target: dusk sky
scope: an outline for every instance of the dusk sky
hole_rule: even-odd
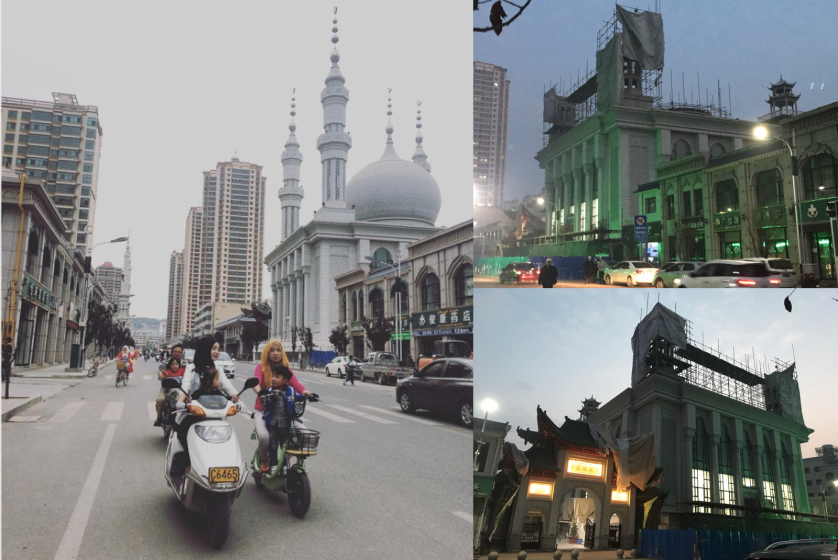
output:
[[[282,184],[281,154],[289,134],[292,88],[296,88],[297,134],[303,156],[301,183],[305,190],[299,222],[306,225],[321,202],[321,164],[315,141],[324,129],[320,95],[331,66],[333,5],[338,7],[340,65],[350,97],[347,109],[347,129],[354,138],[347,165],[347,178],[381,157],[386,141],[388,87],[392,89],[394,144],[399,157],[410,160],[415,149],[417,100],[422,100],[423,144],[442,195],[442,207],[435,225],[449,227],[470,219],[471,103],[471,36],[466,30],[469,4],[448,2],[331,0],[325,1],[270,1],[4,0],[2,6],[2,96],[51,101],[53,92],[75,93],[81,105],[97,105],[103,132],[94,243],[132,234],[132,315],[166,318],[170,253],[183,248],[188,208],[202,204],[203,173],[237,153],[241,161],[262,165],[266,183],[265,251],[270,252],[280,241],[280,203],[277,193]],[[99,246],[92,257],[94,267],[106,261],[122,267],[124,244]],[[264,274],[264,297],[268,296],[269,273]]]
[[[524,444],[515,431],[517,427],[537,429],[536,408],[539,404],[559,426],[566,416],[578,420],[582,400],[592,396],[604,404],[631,385],[631,337],[649,298],[650,311],[660,295],[660,302],[692,322],[694,335],[699,341],[702,333],[707,346],[720,346],[722,354],[736,354],[738,362],[753,350],[759,360],[778,358],[789,363],[796,357],[803,416],[806,426],[815,430],[802,448],[803,457],[815,456],[815,447],[838,443],[838,421],[836,417],[836,389],[838,374],[835,355],[838,309],[837,290],[802,290],[792,295],[793,312],[787,313],[782,303],[789,290],[586,290],[583,298],[578,290],[555,290],[546,294],[541,290],[476,290],[475,303],[481,317],[475,327],[476,368],[475,393],[475,429],[479,429],[485,411],[479,406],[484,398],[493,398],[500,407],[488,419],[511,424],[508,440],[524,449]]]
[[[671,86],[676,97],[682,89],[682,71],[686,85],[686,97],[698,101],[697,71],[700,77],[702,103],[707,87],[713,97],[717,97],[717,79],[721,82],[723,105],[731,109],[733,118],[752,121],[769,112],[767,102],[769,85],[782,77],[797,84],[794,91],[801,96],[797,106],[802,112],[838,101],[838,37],[834,25],[838,18],[838,3],[834,0],[802,0],[793,4],[780,0],[705,0],[701,2],[661,0],[665,39],[665,63],[663,75],[663,97],[668,102]],[[586,62],[594,70],[598,32],[615,12],[614,0],[586,0],[582,2],[563,0],[534,0],[521,16],[497,36],[492,32],[474,34],[474,60],[499,65],[508,69],[507,79],[511,80],[508,125],[507,161],[504,198],[509,200],[540,192],[543,187],[544,175],[533,156],[542,148],[542,94],[552,83],[576,81],[578,68],[585,75]],[[474,27],[488,26],[489,3],[474,14]],[[643,9],[654,8],[653,1],[627,5]],[[728,83],[732,102],[728,102]]]

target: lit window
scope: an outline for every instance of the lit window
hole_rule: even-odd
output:
[[[552,492],[553,486],[551,483],[535,482],[530,482],[528,489],[528,497],[535,496],[552,497]]]
[[[620,492],[616,490],[612,490],[611,499],[612,502],[619,502],[628,503],[628,492]]]

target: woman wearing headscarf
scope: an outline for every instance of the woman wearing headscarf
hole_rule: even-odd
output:
[[[254,374],[259,380],[259,385],[253,388],[257,395],[254,407],[255,426],[257,431],[260,460],[264,473],[268,471],[268,450],[270,442],[270,435],[263,418],[263,412],[261,399],[257,394],[262,390],[273,386],[273,367],[282,366],[289,368],[289,362],[280,340],[271,340],[265,346],[262,353],[260,363],[256,368]],[[296,392],[308,397],[309,393],[293,373],[288,383]]]

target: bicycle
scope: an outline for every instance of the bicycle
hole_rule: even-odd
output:
[[[125,361],[119,360],[117,362],[117,372],[115,384],[118,389],[120,382],[122,382],[123,386],[127,386],[129,376],[128,371],[128,365]]]
[[[93,365],[89,369],[87,373],[87,377],[93,377],[98,373],[98,368],[101,364],[101,360],[99,356],[90,359]]]

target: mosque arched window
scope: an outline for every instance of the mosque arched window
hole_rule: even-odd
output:
[[[820,199],[838,196],[838,160],[829,154],[820,154],[811,158],[803,164],[802,168],[804,192],[804,200]]]
[[[672,150],[671,159],[674,160],[683,158],[691,155],[691,149],[689,144],[684,140],[677,140],[673,146]]]
[[[719,143],[714,143],[710,149],[710,157],[715,157],[726,154],[725,148]]]
[[[371,291],[369,298],[371,307],[371,314],[372,318],[384,318],[384,299],[382,290],[380,288],[376,288]]]
[[[391,289],[392,309],[396,309],[396,295],[400,293],[400,307],[399,314],[407,314],[409,311],[408,288],[406,283],[402,280]]]
[[[345,293],[341,297],[340,318],[340,322],[345,324],[347,321],[347,297]]]
[[[465,264],[458,269],[454,276],[455,305],[459,306],[466,305],[472,305],[473,301],[473,266],[470,264]]]
[[[371,263],[371,270],[377,270],[381,268],[388,268],[385,264],[393,264],[392,256],[386,248],[380,247],[374,252],[373,256],[373,260]]]
[[[732,444],[727,425],[723,423],[722,428],[722,434],[720,439],[718,452],[719,470],[719,502],[729,504],[736,504],[736,499],[734,473],[734,464],[732,452]],[[725,515],[732,515],[732,510],[724,510]]]
[[[785,443],[781,442],[781,451],[778,463],[780,470],[781,492],[783,505],[783,509],[790,511],[794,511],[794,500],[793,496],[790,464],[790,458],[785,446]]]
[[[761,457],[761,467],[763,479],[763,497],[766,502],[766,507],[775,508],[777,504],[774,483],[773,454],[770,446],[768,437],[764,435],[763,450]]]
[[[360,290],[358,294],[358,307],[360,315],[359,319],[362,320],[366,319],[366,316],[364,304],[364,295],[363,290]]]
[[[695,435],[693,439],[692,460],[692,487],[693,501],[711,502],[710,489],[710,466],[708,436],[703,419],[697,416]],[[703,513],[707,510],[704,507],[694,506],[694,511]]]
[[[357,321],[358,319],[357,308],[357,293],[353,291],[352,298],[352,311],[351,318],[352,316],[352,321]]]
[[[422,302],[422,311],[432,311],[438,309],[440,305],[440,286],[438,277],[433,273],[428,273],[422,280],[421,286]]]
[[[782,178],[778,169],[775,168],[757,173],[755,179],[755,187],[757,198],[757,206],[762,207],[782,205],[784,201]]]
[[[716,212],[726,212],[739,210],[738,188],[735,179],[729,179],[716,184]]]

